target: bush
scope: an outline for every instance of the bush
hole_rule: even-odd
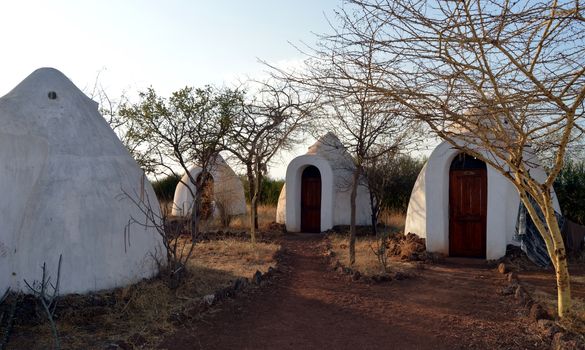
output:
[[[284,180],[276,180],[268,178],[264,178],[261,185],[261,190],[260,197],[258,203],[260,205],[276,205],[281,191],[284,184]],[[250,203],[249,192],[249,185],[246,176],[240,176],[243,184],[247,203]]]
[[[420,159],[414,158],[408,155],[403,155],[396,157],[389,157],[385,159],[381,159],[366,169],[371,191],[374,191],[381,202],[380,209],[402,213],[406,213],[407,208],[412,190],[419,174],[426,161],[425,159]]]
[[[284,186],[284,180],[265,179],[262,184],[262,189],[261,193],[260,204],[267,205],[277,205],[279,196],[283,186]]]
[[[582,225],[585,225],[585,162],[581,161],[567,160],[556,179],[554,184],[554,188],[562,210],[562,214],[569,219]]]
[[[174,193],[177,185],[179,182],[181,177],[177,175],[171,175],[151,183],[158,200],[161,202],[172,201],[174,197]]]

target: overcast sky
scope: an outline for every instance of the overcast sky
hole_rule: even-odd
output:
[[[257,78],[267,69],[258,62],[258,58],[281,65],[299,62],[303,57],[290,43],[315,43],[314,33],[324,33],[330,29],[326,17],[332,18],[333,9],[341,5],[341,0],[298,0],[290,1],[262,0],[150,1],[128,0],[70,1],[66,0],[34,1],[2,1],[0,8],[0,30],[2,34],[0,74],[0,95],[4,95],[38,67],[53,67],[59,69],[84,91],[90,91],[97,76],[109,96],[119,96],[123,91],[131,95],[152,85],[161,94],[166,95],[185,86],[199,86],[210,84],[229,86],[239,79]],[[270,174],[276,177],[284,177],[284,165],[274,167]],[[286,155],[281,162],[285,164],[292,155]],[[305,144],[297,152],[304,153]]]

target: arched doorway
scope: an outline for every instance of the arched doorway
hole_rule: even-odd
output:
[[[302,171],[301,188],[301,228],[302,232],[321,232],[321,181],[321,174],[317,167],[313,166],[308,166]]]
[[[451,162],[449,178],[449,256],[486,258],[486,229],[487,207],[487,175],[486,164],[482,161],[466,154],[461,153]]]

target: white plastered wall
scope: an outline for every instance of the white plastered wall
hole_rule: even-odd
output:
[[[242,215],[246,213],[246,203],[243,185],[240,179],[224,160],[219,156],[216,162],[210,172],[213,178],[213,182],[214,200],[222,202],[225,207],[227,214],[233,216],[238,215]],[[191,182],[188,175],[184,174],[176,188],[173,202],[172,215],[177,216],[188,216],[191,211],[193,203],[193,196],[189,188],[195,193],[195,187]],[[199,167],[195,166],[190,169],[190,173],[193,178],[197,178],[202,169]],[[218,214],[216,209],[214,215]]]
[[[281,224],[285,224],[286,220],[286,209],[285,211],[286,205],[286,182],[283,186],[279,195],[277,206],[276,217],[276,223]]]
[[[287,168],[285,184],[280,193],[276,216],[276,222],[286,225],[288,232],[299,232],[301,228],[301,189],[302,173],[305,168],[312,165],[317,167],[321,174],[322,185],[321,208],[321,231],[325,231],[337,225],[350,225],[350,192],[351,170],[345,169],[336,169],[332,168],[330,161],[320,155],[312,154],[306,154],[293,159]],[[356,224],[360,226],[371,225],[371,209],[369,203],[369,192],[365,186],[359,185],[356,200]]]
[[[354,165],[351,157],[344,146],[334,133],[329,132],[321,137],[316,143],[309,147],[307,154],[295,158],[288,164],[285,185],[280,192],[276,216],[276,222],[285,224],[288,231],[299,232],[301,224],[301,189],[302,173],[305,168],[312,165],[317,167],[320,171],[322,183],[321,210],[321,231],[325,231],[337,225],[350,225],[351,217],[351,210],[350,199]],[[369,191],[362,176],[360,183],[357,189],[356,200],[356,225],[362,226],[371,224],[371,212]]]
[[[405,226],[405,232],[411,232],[426,239],[427,249],[432,252],[449,253],[449,169],[452,161],[460,152],[447,142],[442,142],[432,153],[417,179],[410,198]],[[486,253],[486,259],[497,259],[505,254],[507,244],[518,244],[513,239],[517,218],[520,200],[515,186],[495,169],[487,164],[487,190]],[[541,167],[536,167],[530,171],[536,179],[542,181],[546,175]],[[559,206],[555,196],[554,200],[556,209],[560,212]]]
[[[162,239],[154,228],[135,224],[128,226],[132,219],[143,220],[144,215],[125,193],[140,201],[139,197],[150,198],[156,216],[159,209],[155,194],[141,170],[98,111],[98,104],[86,97],[62,72],[49,68],[43,68],[34,72],[8,94],[0,99],[0,294],[8,287],[15,291],[30,293],[23,280],[30,282],[41,280],[41,266],[45,263],[52,282],[56,281],[59,256],[62,255],[60,293],[82,293],[123,286],[154,275],[157,271],[154,255],[162,258]],[[48,92],[56,92],[56,98],[50,100]]]
[[[317,167],[320,173],[321,177],[321,231],[328,230],[334,226],[333,218],[334,202],[334,180],[332,168],[327,160],[320,156],[316,155],[303,155],[293,159],[287,168],[285,183],[286,183],[285,202],[285,224],[288,231],[293,232],[301,232],[301,191],[302,173],[304,169],[311,165]]]

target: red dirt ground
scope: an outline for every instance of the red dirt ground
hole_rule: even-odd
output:
[[[557,293],[556,284],[555,272],[550,268],[547,270],[521,271],[518,275],[522,282],[534,287],[535,288],[550,294],[553,299],[556,298]],[[571,286],[571,293],[573,297],[585,300],[585,277],[585,265],[581,264],[579,265],[574,265],[569,267],[570,275],[572,277]]]
[[[352,282],[349,277],[332,271],[323,255],[325,245],[321,235],[289,235],[281,242],[286,250],[283,272],[272,286],[260,289],[257,293],[245,294],[216,306],[213,312],[192,324],[185,325],[161,344],[161,348],[176,349],[435,349],[537,349],[548,348],[548,343],[541,338],[512,297],[501,296],[498,292],[506,283],[503,276],[481,264],[477,266],[455,263],[429,266],[413,278],[379,284]]]

